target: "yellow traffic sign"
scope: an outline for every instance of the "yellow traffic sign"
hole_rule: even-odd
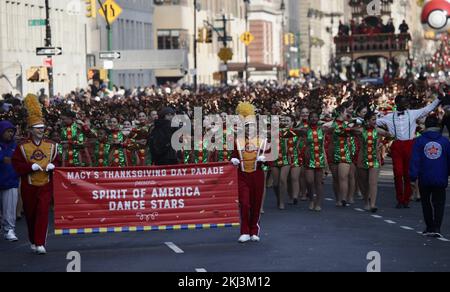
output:
[[[242,34],[240,38],[241,42],[242,42],[247,46],[248,46],[254,41],[255,37],[250,32],[246,32]]]
[[[122,8],[113,0],[107,0],[106,2],[102,4],[102,8],[99,9],[99,14],[109,21],[110,24],[116,21],[119,16],[120,16],[122,12]],[[106,15],[105,17],[105,13],[106,11]]]
[[[228,62],[228,61],[232,60],[233,56],[233,51],[229,48],[222,48],[218,54],[219,58],[224,62]]]

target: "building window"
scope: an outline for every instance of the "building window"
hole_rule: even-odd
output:
[[[158,49],[161,50],[174,50],[179,49],[181,48],[180,43],[180,37],[182,33],[178,30],[160,30],[157,32],[158,40]]]

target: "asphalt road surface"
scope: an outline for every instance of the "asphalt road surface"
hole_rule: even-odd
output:
[[[367,255],[372,252],[380,259],[378,267],[382,272],[399,271],[450,271],[450,222],[450,202],[447,202],[446,213],[442,230],[445,238],[441,240],[423,237],[420,233],[424,228],[420,203],[411,203],[411,209],[395,210],[395,195],[391,168],[388,164],[382,171],[379,187],[379,212],[375,215],[363,211],[362,201],[358,201],[350,208],[336,208],[330,186],[330,178],[326,182],[326,199],[321,213],[310,212],[304,202],[297,206],[288,206],[288,210],[280,211],[275,208],[275,197],[272,191],[267,196],[265,211],[261,221],[262,230],[260,243],[238,244],[239,232],[238,228],[188,231],[176,231],[68,236],[63,237],[53,235],[53,226],[49,229],[47,255],[43,256],[34,255],[29,249],[24,219],[18,222],[17,231],[20,241],[15,243],[0,241],[0,271],[46,271],[65,272],[69,262],[66,258],[69,251],[77,251],[81,257],[81,272],[100,271],[199,272],[283,272],[346,271],[365,272],[374,258]]]

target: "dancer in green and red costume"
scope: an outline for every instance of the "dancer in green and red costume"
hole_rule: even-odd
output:
[[[300,197],[301,201],[308,201],[307,187],[304,164],[302,163],[300,166],[299,183],[300,193]],[[305,106],[300,108],[297,115],[299,119],[295,128],[298,129],[304,128],[308,128],[309,125],[308,122],[310,110]],[[299,137],[298,142],[298,150],[301,156],[301,161],[305,160],[304,159],[305,151],[305,141],[304,137]]]
[[[109,165],[109,160],[110,148],[111,146],[108,142],[108,133],[106,129],[104,128],[99,128],[97,131],[97,137],[96,141],[94,145],[94,166],[97,167],[108,167]]]
[[[365,117],[365,122],[363,126],[359,128],[351,129],[354,134],[359,136],[359,140],[361,144],[361,148],[359,152],[358,163],[358,176],[360,179],[361,190],[363,194],[365,202],[365,210],[370,211],[374,213],[378,211],[376,205],[378,182],[379,170],[381,166],[381,137],[393,138],[393,136],[388,132],[377,127],[377,115],[373,112],[368,112]]]
[[[136,165],[139,166],[151,165],[151,158],[147,150],[147,139],[150,133],[150,125],[149,125],[146,113],[140,112],[138,117],[139,121],[138,125],[134,128],[129,135],[129,138],[131,143],[129,149],[132,153],[132,156],[136,158]]]
[[[325,126],[327,130],[332,132],[332,142],[330,145],[332,153],[332,159],[329,163],[333,177],[334,189],[339,192],[336,194],[336,206],[348,206],[347,199],[349,187],[349,179],[350,169],[352,162],[352,153],[350,137],[351,135],[351,128],[349,125],[349,120],[351,119],[353,111],[353,105],[349,102],[345,102],[337,108],[337,117],[328,129],[329,124]]]
[[[109,166],[114,167],[125,167],[129,165],[127,160],[126,151],[128,145],[126,141],[126,138],[120,130],[118,121],[116,118],[112,118],[109,123],[110,129],[110,133],[108,139],[108,143],[110,146],[110,151],[108,159]]]
[[[63,126],[61,132],[61,143],[58,150],[60,155],[62,158],[62,167],[82,167],[86,165],[86,162],[83,161],[82,157],[85,147],[85,136],[82,129],[75,121],[76,115],[72,111],[67,111],[62,114],[62,118]]]
[[[310,196],[310,203],[309,210],[319,212],[322,210],[323,192],[323,180],[324,170],[327,166],[325,151],[325,130],[319,125],[320,117],[317,112],[311,112],[309,115],[309,123],[308,127],[299,129],[299,135],[305,138],[305,156],[304,161],[305,171],[308,193]]]
[[[288,193],[288,177],[290,173],[294,155],[294,148],[297,149],[294,139],[297,135],[292,128],[293,124],[292,117],[288,116],[285,116],[280,119],[281,125],[280,136],[274,141],[276,146],[278,144],[278,158],[273,162],[271,162],[271,169],[273,177],[273,186],[277,195],[277,205],[280,210],[284,210],[285,208],[286,197]],[[298,199],[298,192],[296,199]]]

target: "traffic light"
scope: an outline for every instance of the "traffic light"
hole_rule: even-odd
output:
[[[300,76],[300,69],[293,69],[289,71],[289,77],[294,78],[299,78]]]
[[[207,30],[206,28],[199,28],[198,31],[198,35],[197,42],[201,43],[205,43],[206,40]]]
[[[295,45],[295,35],[292,33],[286,33],[284,37],[284,42],[286,46],[291,46]]]
[[[26,75],[27,73],[27,81],[32,82],[47,82],[49,81],[49,77],[47,68],[45,67],[31,67],[31,68],[27,70]]]
[[[104,81],[108,80],[108,70],[104,69],[100,69],[99,71],[101,72],[99,72],[100,76],[100,80]]]
[[[213,43],[213,30],[211,28],[207,28],[206,39],[205,38],[205,43]]]
[[[108,71],[104,69],[100,69],[92,68],[88,70],[87,77],[88,80],[100,81],[104,81],[108,79]]]
[[[89,18],[96,18],[97,12],[96,4],[96,0],[85,0],[86,6],[86,16]]]
[[[293,47],[295,44],[295,35],[292,33],[290,33],[290,43]]]

